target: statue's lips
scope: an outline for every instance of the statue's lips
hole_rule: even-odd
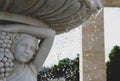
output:
[[[22,54],[22,56],[24,59],[28,59],[29,57],[29,55],[27,54]]]

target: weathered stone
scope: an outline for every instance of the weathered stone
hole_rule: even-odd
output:
[[[49,25],[49,27],[56,30],[57,34],[68,31],[76,27],[77,27],[85,21],[94,13],[101,8],[101,5],[100,0],[68,0],[1,0],[0,3],[1,4],[0,10],[3,14],[4,11],[6,15],[2,15],[2,19],[1,20],[5,17],[4,21],[5,20],[9,20],[17,22],[18,21],[20,23],[30,24],[29,19],[28,17],[31,17],[37,19],[41,21],[41,20]],[[21,15],[28,16],[25,18],[27,21],[25,21],[24,18],[21,18],[18,16]],[[15,16],[11,18],[11,13],[18,14],[20,14],[18,15],[13,15]],[[24,21],[23,23],[22,20],[24,20]],[[35,25],[38,26],[38,25],[39,24]]]
[[[104,0],[104,6],[107,7],[120,7],[120,1],[118,0]]]
[[[82,41],[83,55],[83,81],[106,81],[106,72],[105,65],[104,44],[104,32],[103,17],[103,12],[101,12],[97,17],[95,16],[91,17],[91,19],[83,25],[82,29],[83,41],[82,39],[83,43]]]
[[[4,77],[0,78],[0,81],[2,80],[7,81],[37,81],[37,74],[42,66],[49,52],[53,42],[55,34],[55,32],[58,34],[68,31],[76,27],[77,27],[87,20],[90,16],[98,11],[101,7],[101,5],[100,0],[1,0],[0,3],[0,32],[2,31],[9,32],[13,34],[11,39],[14,40],[11,46],[11,50],[8,50],[11,56],[9,56],[5,54],[8,58],[12,56],[13,53],[14,63],[9,65],[14,66],[13,70],[10,74],[9,77],[7,71],[5,73],[6,77]],[[89,42],[94,41],[94,39],[87,42],[91,45],[91,46],[89,50],[87,51],[91,51],[91,47],[93,46],[97,47],[98,44],[94,43],[92,46]],[[3,42],[2,45],[4,49],[7,46],[10,48],[10,45],[7,45]],[[101,50],[97,49],[98,50],[94,51],[96,53],[101,52],[102,48]],[[90,68],[88,68],[93,70],[93,66],[90,66]],[[38,46],[38,41],[35,40],[39,38],[39,44]],[[96,68],[98,67],[94,66],[94,70],[98,69]],[[90,65],[92,60],[87,63]],[[97,78],[101,77],[102,76],[98,76]],[[86,41],[82,44],[84,45]],[[97,32],[96,35],[98,35]],[[3,55],[0,56],[3,57]],[[6,59],[3,60],[6,61]],[[8,64],[5,65],[8,66]],[[2,36],[1,37],[3,40]],[[5,70],[0,70],[3,71]],[[103,71],[98,71],[101,72]]]

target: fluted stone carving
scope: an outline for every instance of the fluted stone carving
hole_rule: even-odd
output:
[[[69,30],[74,28],[80,25],[81,24],[91,16],[91,14],[92,14],[101,8],[100,0],[0,0],[0,11],[5,12],[10,12],[6,14],[9,15],[11,13],[23,15],[35,18],[36,19],[41,20],[49,25],[50,28],[54,29],[59,33],[65,32],[66,30],[69,31]],[[19,21],[23,23],[27,23],[29,22],[25,22]],[[10,18],[9,19],[10,21]]]

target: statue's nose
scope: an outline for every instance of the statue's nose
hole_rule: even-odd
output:
[[[30,50],[28,46],[25,51],[28,55],[30,52]]]

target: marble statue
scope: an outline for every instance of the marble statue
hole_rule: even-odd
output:
[[[10,32],[13,33],[13,38],[15,38],[11,40],[14,40],[11,46],[11,48],[12,46],[11,51],[10,51],[14,58],[14,65],[13,70],[8,77],[5,76],[0,78],[1,79],[0,81],[6,81],[4,80],[9,81],[37,81],[37,74],[39,71],[47,56],[49,52],[53,42],[55,34],[55,31],[51,29],[47,28],[38,27],[34,27],[29,25],[23,25],[17,24],[15,25],[5,25],[0,26],[0,31]]]
[[[37,81],[37,77],[36,79],[37,74],[42,66],[51,48],[55,35],[61,34],[65,32],[67,32],[77,27],[90,18],[90,16],[97,12],[101,9],[102,5],[101,4],[101,0],[0,0],[0,81]]]

